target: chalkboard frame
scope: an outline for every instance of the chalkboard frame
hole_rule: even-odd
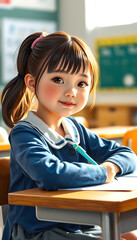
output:
[[[104,73],[102,67],[103,66],[101,58],[101,50],[105,48],[107,50],[119,48],[123,49],[124,47],[135,46],[136,46],[136,50],[137,48],[137,35],[131,35],[129,36],[114,37],[102,38],[97,38],[95,42],[95,47],[96,57],[99,65],[100,75],[99,79],[98,90],[102,91],[105,90],[112,90],[116,91],[121,90],[127,91],[132,90],[137,91],[137,70],[136,72],[136,78],[132,79],[130,74],[129,76],[128,74],[128,79],[129,80],[125,79],[124,78],[126,85],[123,86],[121,83],[121,86],[114,85],[110,86],[109,84],[107,85],[104,84],[105,81],[104,80],[102,77],[107,68],[104,67]],[[113,73],[117,73],[116,69]],[[108,62],[108,66],[109,68],[109,63]],[[113,78],[113,75],[110,76]],[[131,83],[133,83],[134,82],[133,86]],[[137,53],[136,51],[136,55],[137,57]],[[106,76],[109,77],[109,76],[110,75]],[[137,67],[135,68],[137,69]],[[111,69],[107,69],[109,70]],[[127,82],[125,81],[127,80]],[[120,66],[119,67],[120,69]]]

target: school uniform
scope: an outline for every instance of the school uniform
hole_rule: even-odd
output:
[[[77,152],[75,150],[72,146],[74,143],[78,144],[99,164],[105,161],[109,161],[118,165],[122,174],[133,172],[137,166],[137,159],[135,154],[128,148],[120,145],[114,141],[110,141],[100,138],[89,130],[79,123],[72,117],[63,118],[62,127],[65,132],[65,138],[64,138],[58,134],[33,113],[31,110],[28,115],[24,120],[19,122],[10,132],[9,140],[11,145],[10,162],[10,185],[9,192],[19,191],[22,190],[39,187],[48,190],[57,190],[61,188],[69,188],[101,184],[105,183],[107,176],[106,169],[100,165],[95,166],[91,164],[88,164],[87,160]],[[75,239],[73,236],[77,236],[77,239],[88,239],[86,238],[79,238],[83,235],[90,237],[89,239],[99,239],[99,235],[101,234],[101,230],[97,229],[91,226],[90,236],[88,231],[89,226],[85,227],[77,225],[44,221],[40,221],[36,218],[35,211],[35,207],[10,205],[2,240],[10,240],[12,233],[15,240],[16,239],[46,239],[58,240],[55,238],[64,232],[64,239]],[[24,238],[17,237],[18,232],[24,232]],[[52,237],[47,237],[47,234],[52,232]],[[41,234],[45,234],[45,236],[37,238],[37,236]],[[53,237],[53,232],[56,232],[56,237]],[[93,235],[92,230],[98,234]],[[63,238],[58,238],[59,239],[63,240]]]

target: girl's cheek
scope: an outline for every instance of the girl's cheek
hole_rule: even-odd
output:
[[[83,104],[87,103],[88,99],[88,94],[85,94],[85,93],[81,95],[80,98],[80,103]]]
[[[44,89],[44,95],[47,97],[49,98],[47,99],[52,98],[58,95],[59,91],[55,86],[46,86]]]

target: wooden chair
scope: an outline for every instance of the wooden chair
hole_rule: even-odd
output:
[[[2,206],[8,204],[8,192],[10,180],[10,175],[9,162],[9,158],[1,158],[0,161],[0,240],[1,238],[4,226],[3,216],[2,211]]]
[[[137,153],[137,128],[133,128],[133,129],[127,131],[124,135],[122,144],[131,148],[135,153],[136,155]]]

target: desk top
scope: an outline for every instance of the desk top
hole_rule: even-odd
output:
[[[89,129],[94,133],[98,135],[99,135],[99,137],[110,139],[113,138],[122,138],[126,132],[127,131],[135,127],[133,126],[110,126],[108,127],[93,128]]]
[[[122,212],[137,208],[137,189],[133,191],[129,192],[125,192],[101,191],[46,191],[38,188],[34,188],[34,189],[25,190],[12,193],[9,193],[8,200],[9,198],[9,204],[21,205],[32,206],[39,206],[43,207],[68,209],[83,210],[91,211],[114,212]]]

